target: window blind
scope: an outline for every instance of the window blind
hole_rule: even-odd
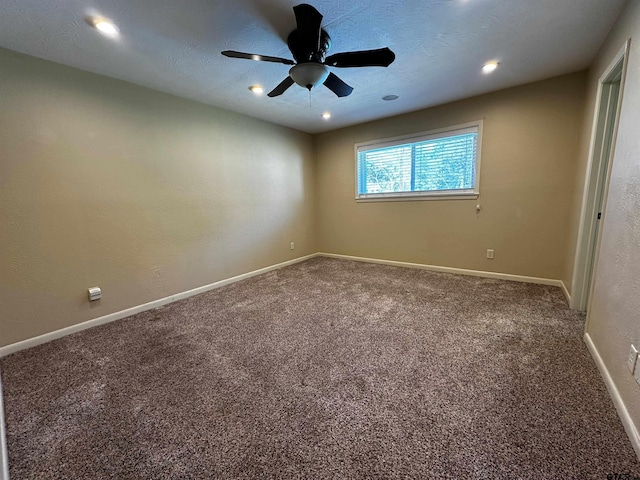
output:
[[[384,141],[357,147],[358,197],[411,194],[440,192],[457,193],[473,193],[476,188],[476,178],[478,127],[474,126],[433,134],[428,134],[392,141]]]

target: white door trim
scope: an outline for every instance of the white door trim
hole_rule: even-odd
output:
[[[617,119],[619,115],[626,73],[628,52],[630,45],[630,38],[615,56],[599,79],[586,173],[582,201],[579,229],[572,281],[571,298],[571,308],[586,312],[592,281],[593,273],[589,268],[594,268],[597,261],[597,244],[596,237],[598,206],[597,202],[598,186],[604,182],[604,191],[602,213],[606,202],[609,179],[615,144],[614,140],[611,145],[607,171],[602,173],[602,152],[597,151],[599,127],[603,121],[601,107],[603,95],[614,71],[622,65],[622,72],[620,82],[620,91],[616,108],[616,119],[613,131],[613,139],[616,139],[618,124]],[[590,266],[591,259],[594,264]]]

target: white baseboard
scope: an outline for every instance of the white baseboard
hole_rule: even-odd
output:
[[[424,269],[439,272],[491,278],[521,282],[550,285],[560,287],[563,291],[568,300],[570,300],[568,292],[563,282],[559,280],[500,273],[430,265],[334,254],[320,252],[277,264],[233,277],[187,291],[166,297],[134,307],[90,320],[58,330],[9,345],[0,348],[0,358],[13,353],[45,343],[89,328],[111,322],[148,310],[155,308],[242,280],[319,256],[403,267]]]
[[[560,287],[568,300],[569,294],[564,284],[561,280],[550,279],[493,272],[438,266],[423,264],[376,259],[337,254],[323,253],[318,253],[319,256],[379,264],[410,268],[414,268],[446,273],[506,280],[527,283],[542,284]]]
[[[571,296],[564,282],[560,280],[561,284],[561,287],[566,299],[568,304],[570,307],[571,309]]]
[[[640,461],[640,435],[637,429],[611,376],[598,351],[589,334],[585,332],[584,340],[600,372],[609,393],[613,401],[621,421],[633,448]]]
[[[89,328],[108,323],[145,311],[163,306],[170,303],[196,295],[240,281],[316,257],[318,254],[312,254],[246,273],[187,291],[166,297],[134,307],[90,320],[58,330],[25,340],[2,347],[0,347],[0,358],[22,350],[36,346]]]

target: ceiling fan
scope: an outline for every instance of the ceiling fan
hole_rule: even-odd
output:
[[[220,53],[228,57],[279,63],[293,66],[289,71],[289,76],[285,79],[268,94],[269,97],[279,96],[295,83],[309,90],[319,85],[323,84],[339,97],[344,97],[352,94],[353,88],[329,71],[329,66],[342,68],[347,67],[365,67],[374,66],[387,67],[395,60],[395,54],[387,47],[380,49],[339,53],[326,57],[327,52],[331,46],[331,40],[329,35],[321,26],[323,16],[312,6],[308,4],[301,4],[293,7],[298,29],[291,31],[286,42],[296,62],[285,58],[260,55],[227,50]]]

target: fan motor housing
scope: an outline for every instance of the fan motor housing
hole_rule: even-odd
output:
[[[324,62],[326,54],[331,49],[331,39],[328,33],[323,28],[321,31],[319,45],[306,45],[298,39],[297,29],[290,33],[287,39],[287,44],[297,63],[313,62],[322,63]]]

